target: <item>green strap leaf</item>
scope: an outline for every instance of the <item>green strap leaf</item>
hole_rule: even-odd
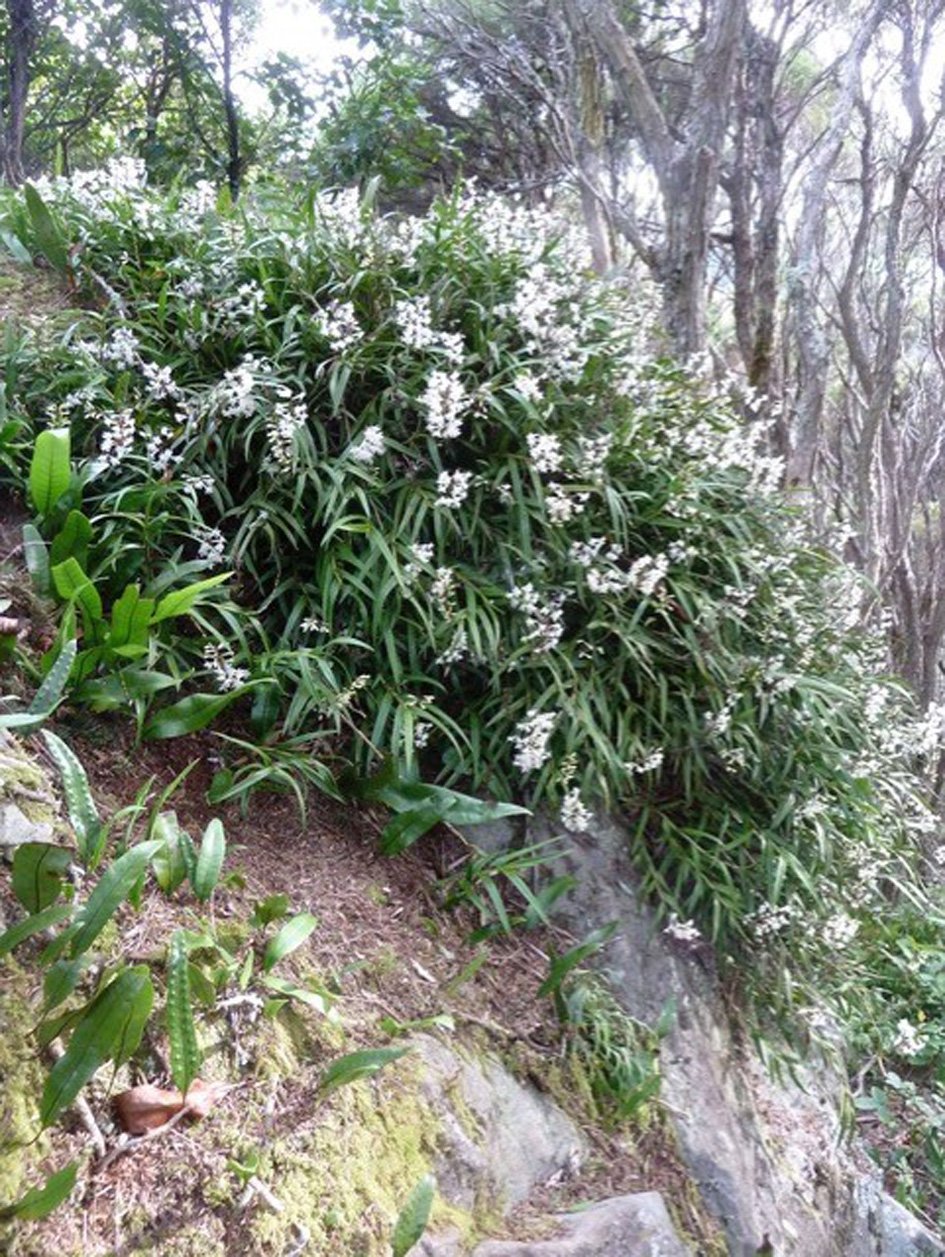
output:
[[[0,935],[0,957],[7,955],[24,940],[36,933],[57,925],[73,915],[72,905],[54,904],[28,917],[12,926]]]
[[[196,895],[203,903],[209,899],[218,882],[226,851],[226,842],[224,828],[219,819],[214,818],[207,826],[202,839],[192,884]]]
[[[180,886],[188,875],[188,867],[183,848],[182,837],[176,814],[172,811],[160,813],[156,818],[151,829],[152,837],[159,842],[160,846],[152,860],[152,864],[158,884],[165,894],[171,894]]]
[[[194,1022],[190,988],[189,953],[186,935],[183,930],[176,930],[170,940],[167,963],[167,995],[165,1012],[170,1046],[170,1064],[174,1082],[184,1096],[199,1070],[201,1059]]]
[[[180,737],[199,730],[207,726],[249,687],[222,694],[212,694],[202,693],[191,695],[161,710],[145,725],[142,735],[146,740]]]
[[[47,596],[51,591],[50,559],[46,543],[39,531],[33,524],[25,524],[22,531],[24,560],[36,590],[40,595]]]
[[[17,847],[14,854],[12,876],[12,888],[17,898],[30,914],[37,913],[54,902],[59,895],[63,876],[67,871],[72,860],[72,854],[69,849],[52,844],[28,842]]]
[[[43,1126],[48,1126],[74,1099],[85,1084],[105,1062],[126,1060],[137,1046],[153,1001],[153,989],[147,965],[140,965],[122,971],[93,999],[73,1031],[64,1055],[55,1063],[47,1079],[40,1104],[40,1119]]]
[[[158,603],[151,622],[155,624],[167,619],[189,613],[201,600],[206,592],[220,585],[232,576],[231,571],[204,579],[178,590],[173,590],[163,597]]]
[[[36,438],[30,469],[28,483],[30,500],[41,516],[47,517],[68,488],[71,480],[70,449],[70,432],[68,428],[45,429]]]
[[[102,600],[94,585],[75,558],[70,557],[51,568],[53,584],[58,595],[66,602],[73,602],[78,605],[82,613],[88,641],[99,641],[101,636],[103,615]]]
[[[429,1174],[422,1178],[409,1195],[397,1219],[391,1238],[392,1257],[405,1257],[421,1238],[427,1226],[436,1192],[436,1178]]]
[[[72,509],[68,514],[61,530],[52,541],[49,552],[49,560],[54,565],[60,564],[70,557],[74,558],[84,570],[87,563],[88,552],[92,537],[92,527],[90,521],[80,510]]]
[[[73,1161],[62,1169],[50,1175],[42,1187],[29,1190],[15,1203],[0,1209],[0,1218],[15,1218],[25,1221],[36,1221],[46,1217],[68,1198],[75,1186],[79,1162]]]
[[[275,936],[268,941],[263,955],[263,971],[268,972],[282,959],[300,946],[307,939],[317,926],[317,920],[311,913],[300,913],[284,924]]]
[[[32,227],[39,249],[54,268],[62,274],[69,272],[69,258],[68,247],[61,229],[36,188],[28,183],[25,188],[25,200]]]
[[[79,855],[86,867],[94,867],[100,855],[105,836],[105,830],[93,799],[87,775],[82,764],[69,746],[56,735],[44,730],[43,737],[50,754],[60,771],[67,808],[72,826],[76,836]]]
[[[36,693],[26,712],[22,712],[0,715],[0,729],[7,728],[19,729],[25,733],[29,733],[40,726],[53,711],[59,702],[75,661],[77,650],[77,642],[73,638],[63,644],[56,659]]]
[[[384,1048],[359,1050],[338,1059],[323,1074],[320,1085],[321,1093],[326,1094],[343,1085],[372,1076],[388,1065],[405,1055],[411,1049],[405,1048],[388,1047]]]
[[[76,918],[76,930],[70,942],[71,956],[77,956],[86,951],[133,888],[161,843],[150,841],[135,846],[114,861],[103,875]]]
[[[128,585],[112,608],[108,645],[113,649],[130,645],[147,646],[150,635],[149,630],[155,604],[154,599],[142,597],[138,585]]]

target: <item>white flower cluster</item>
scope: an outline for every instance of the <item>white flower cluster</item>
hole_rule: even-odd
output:
[[[299,623],[299,628],[302,633],[307,635],[312,634],[324,634],[329,632],[329,627],[320,617],[306,617]]]
[[[531,645],[538,654],[545,653],[557,647],[564,635],[564,595],[558,592],[549,600],[543,599],[531,582],[518,586],[514,586],[509,594],[510,606],[526,615],[526,630],[522,638],[523,644]]]
[[[225,372],[223,378],[215,387],[211,394],[214,405],[224,416],[232,418],[248,418],[255,414],[258,405],[257,386],[257,374],[260,368],[259,361],[248,354],[240,365]]]
[[[521,371],[513,378],[512,386],[526,401],[536,404],[542,400],[543,394],[540,380],[530,371]]]
[[[239,689],[249,678],[249,671],[245,668],[234,665],[234,654],[232,648],[225,643],[208,643],[203,649],[203,657],[206,670],[213,675],[218,689],[223,692]]]
[[[555,434],[545,433],[527,433],[526,440],[530,459],[535,470],[541,474],[557,472],[561,467],[563,462],[563,452],[559,438]]]
[[[513,764],[525,775],[538,770],[550,759],[549,743],[557,720],[557,713],[542,713],[532,708],[525,719],[518,724],[509,739],[514,744]]]
[[[265,308],[265,293],[261,286],[253,280],[239,285],[234,292],[225,297],[218,305],[219,314],[225,322],[235,326],[254,320]]]
[[[570,833],[584,833],[590,829],[593,819],[593,814],[582,802],[579,788],[573,788],[566,793],[563,799],[560,811],[560,819],[562,824]]]
[[[432,564],[435,554],[435,547],[433,543],[415,543],[410,548],[410,561],[404,566],[404,576],[406,581],[411,584],[417,581],[425,569],[429,569]]]
[[[645,596],[652,596],[660,587],[669,569],[669,560],[667,554],[661,553],[653,556],[648,555],[642,556],[633,562],[627,574],[628,584],[634,587]]]
[[[349,301],[333,300],[323,311],[318,312],[315,318],[315,324],[319,331],[329,342],[334,352],[342,353],[364,337],[353,304]]]
[[[357,442],[350,447],[348,452],[349,456],[353,461],[363,464],[372,463],[384,453],[386,448],[386,441],[380,425],[373,424],[365,428]]]
[[[308,415],[305,398],[300,396],[291,401],[278,401],[266,419],[266,431],[270,454],[277,468],[284,473],[290,473],[294,466],[298,434],[306,428]]]
[[[548,516],[549,522],[555,525],[563,525],[583,513],[589,499],[589,494],[573,492],[565,485],[559,482],[550,482],[547,487],[545,495],[545,505]]]
[[[201,218],[216,208],[217,196],[217,189],[209,180],[199,180],[193,187],[186,190],[181,197],[180,205],[181,213],[188,217]]]
[[[680,920],[676,913],[671,913],[667,924],[662,933],[675,941],[686,943],[696,943],[702,938],[701,932],[691,919]]]
[[[449,646],[439,655],[436,662],[441,666],[450,666],[463,660],[469,653],[468,639],[466,629],[460,626],[455,631]]]
[[[597,484],[604,479],[607,461],[613,446],[613,437],[610,433],[595,437],[580,437],[578,441],[578,453],[575,461],[578,474],[584,479]]]
[[[195,530],[194,537],[198,544],[198,557],[212,566],[219,566],[223,564],[226,554],[226,540],[220,529],[203,526]]]
[[[118,368],[130,368],[137,364],[140,342],[135,334],[130,328],[120,326],[113,329],[108,339],[99,349],[99,355],[102,361]]]
[[[841,950],[850,944],[858,932],[860,923],[846,913],[840,912],[830,917],[824,924],[823,933],[823,940],[828,949],[835,950]]]
[[[630,776],[645,774],[658,771],[664,763],[665,753],[662,748],[656,748],[638,760],[624,762],[623,767]]]
[[[170,470],[180,461],[181,455],[178,436],[170,426],[163,424],[160,428],[150,433],[147,438],[146,447],[147,456],[152,472],[162,474]]]
[[[393,313],[403,343],[409,348],[421,351],[432,350],[441,352],[448,362],[456,366],[462,363],[465,352],[465,345],[461,334],[435,329],[433,325],[431,305],[429,295],[422,294],[396,302]]]
[[[793,903],[776,907],[766,902],[745,918],[745,923],[760,941],[777,935],[793,926],[800,918],[799,908]]]
[[[449,620],[455,613],[455,575],[451,568],[443,566],[436,569],[430,592],[433,599],[444,619]]]
[[[434,502],[434,506],[450,509],[456,509],[464,503],[469,494],[473,478],[473,473],[459,470],[454,471],[443,471],[438,474],[436,485],[438,495]]]
[[[425,425],[430,435],[435,439],[455,439],[461,434],[464,414],[470,405],[470,399],[458,375],[454,373],[437,370],[430,374],[424,391],[418,400],[425,414]]]
[[[711,737],[724,737],[731,727],[734,710],[737,699],[735,695],[729,695],[720,709],[716,712],[705,713],[704,721],[707,734]]]
[[[920,1030],[916,1027],[906,1018],[902,1018],[896,1024],[896,1034],[891,1046],[893,1052],[905,1057],[915,1057],[923,1051],[926,1045],[925,1039]]]
[[[99,463],[107,469],[114,469],[132,452],[136,431],[135,417],[131,409],[102,415],[102,432],[99,447]]]
[[[145,361],[140,364],[141,373],[145,379],[147,395],[153,401],[158,401],[178,398],[180,391],[173,378],[172,369],[168,366],[160,366],[155,363]]]

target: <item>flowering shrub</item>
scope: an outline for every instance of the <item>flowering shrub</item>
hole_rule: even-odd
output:
[[[915,725],[900,691],[877,678],[882,654],[854,628],[857,595],[850,576],[804,542],[802,526],[777,497],[779,466],[764,453],[764,428],[747,426],[723,393],[696,383],[651,350],[648,293],[592,279],[581,243],[546,216],[468,194],[435,206],[423,220],[380,220],[348,193],[261,201],[237,214],[186,195],[175,199],[89,180],[43,188],[89,293],[105,305],[56,346],[21,345],[10,387],[10,403],[37,423],[69,424],[90,471],[85,498],[110,529],[98,561],[119,582],[175,559],[237,571],[236,594],[251,618],[225,650],[210,643],[203,666],[223,690],[254,680],[252,726],[270,739],[356,728],[347,754],[363,769],[381,751],[439,781],[460,781],[558,808],[566,831],[587,831],[594,805],[617,806],[634,825],[634,854],[646,886],[692,942],[698,929],[730,951],[764,949],[773,970],[789,978],[810,963],[837,967],[906,867],[915,837],[933,825],[913,771],[939,741],[941,713]],[[5,229],[29,239],[30,227],[17,203],[7,201]]]

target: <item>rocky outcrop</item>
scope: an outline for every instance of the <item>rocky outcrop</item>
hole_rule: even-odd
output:
[[[652,1024],[671,1000],[677,1013],[661,1053],[662,1095],[677,1134],[680,1152],[708,1210],[723,1225],[732,1257],[753,1257],[760,1252],[782,1257],[918,1257],[945,1252],[942,1242],[884,1194],[878,1173],[861,1150],[842,1139],[836,1110],[836,1086],[827,1073],[809,1072],[800,1086],[775,1083],[756,1056],[734,1034],[721,1000],[710,958],[699,950],[673,943],[660,932],[640,897],[627,854],[630,834],[616,821],[599,819],[592,832],[570,839],[570,853],[561,863],[574,878],[574,887],[560,909],[562,917],[579,935],[613,920],[619,923],[618,934],[607,949],[605,964],[614,995],[631,1016]],[[532,822],[527,841],[537,842],[554,834],[547,823]]]

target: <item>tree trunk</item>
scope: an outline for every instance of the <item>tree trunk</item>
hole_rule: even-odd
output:
[[[220,24],[222,44],[223,100],[226,123],[228,154],[228,160],[226,170],[229,190],[234,202],[238,200],[240,194],[243,170],[243,162],[240,144],[239,121],[236,103],[232,85],[232,0],[221,0],[220,13]]]
[[[8,64],[8,109],[4,141],[3,172],[6,182],[15,185],[22,183],[24,178],[23,147],[29,79],[30,59],[37,39],[37,27],[34,0],[7,0],[9,27],[7,54]]]

